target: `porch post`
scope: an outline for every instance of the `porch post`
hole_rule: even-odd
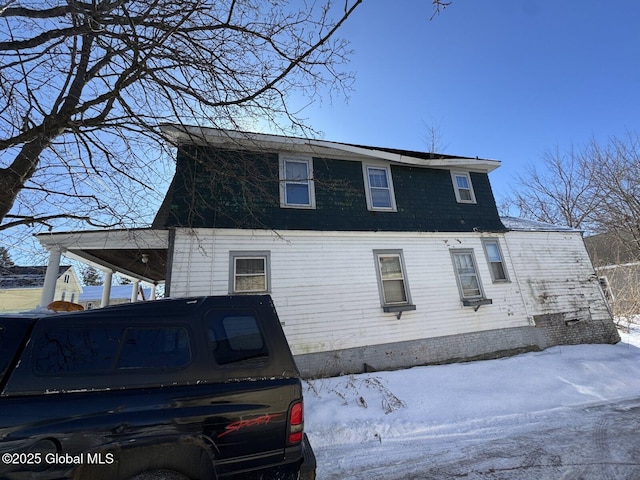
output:
[[[40,307],[46,307],[54,300],[56,284],[59,272],[61,256],[63,251],[60,247],[54,246],[49,249],[50,254],[45,276],[41,298]]]
[[[152,283],[149,300],[155,300],[156,298],[156,289],[157,285],[154,283],[153,285]]]
[[[131,299],[131,303],[137,302],[138,298],[140,282],[139,280],[135,280],[132,284]]]
[[[109,270],[104,272],[104,280],[102,293],[101,306],[102,307],[108,306],[110,302],[110,297],[112,281],[113,271]]]

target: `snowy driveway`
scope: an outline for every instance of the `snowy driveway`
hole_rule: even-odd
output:
[[[305,383],[305,427],[317,457],[317,480],[424,479],[550,479],[577,480],[640,479],[640,328],[636,326],[631,335],[623,334],[623,341],[616,345],[587,345],[555,347],[544,351],[495,360],[416,368],[393,372],[380,372],[315,380]]]
[[[515,415],[492,419],[489,425],[482,421],[472,421],[456,426],[453,431],[442,430],[428,434],[361,444],[358,449],[342,446],[317,449],[319,469],[318,480],[335,480],[383,478],[387,480],[441,479],[498,480],[552,479],[579,480],[640,479],[640,398],[618,402],[574,408],[565,408],[533,414]]]

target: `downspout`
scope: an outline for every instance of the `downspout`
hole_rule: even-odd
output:
[[[171,282],[173,262],[175,244],[176,232],[176,228],[170,228],[168,232],[167,262],[166,266],[165,285],[165,297],[171,297]],[[154,299],[155,297],[155,291],[154,293]]]

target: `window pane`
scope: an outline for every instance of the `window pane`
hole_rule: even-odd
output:
[[[379,259],[381,275],[383,280],[392,279],[403,278],[402,270],[399,256],[380,256]]]
[[[487,242],[485,243],[486,247],[486,251],[490,262],[499,262],[502,260],[500,254],[498,247],[495,243],[491,242],[491,243]]]
[[[241,276],[236,277],[236,285],[235,292],[252,292],[267,291],[265,275],[261,275],[257,275]]]
[[[223,312],[215,312],[208,318],[207,322],[210,347],[216,362],[221,365],[247,360],[251,358],[267,358],[268,350],[258,323],[254,315],[248,312],[237,312],[231,313]]]
[[[290,205],[310,205],[309,192],[309,186],[306,184],[290,183],[285,184],[286,199],[286,203]]]
[[[236,274],[244,275],[249,274],[264,273],[264,266],[265,258],[236,258]]]
[[[124,328],[57,327],[47,332],[39,339],[35,349],[35,370],[37,374],[54,375],[62,373],[70,373],[83,374],[113,369],[115,360]]]
[[[368,170],[370,187],[374,188],[378,187],[379,188],[389,188],[387,176],[387,171],[384,169],[373,168],[369,168]]]
[[[459,273],[475,273],[475,270],[472,257],[470,254],[457,254],[454,256],[456,264],[456,267]]]
[[[493,262],[489,265],[491,265],[492,272],[494,280],[506,280],[506,275],[503,266],[501,262]]]
[[[118,363],[118,369],[157,368],[170,368],[181,367],[187,364],[190,359],[189,337],[186,329],[179,327],[160,327],[156,328],[134,328],[128,329]]]
[[[460,277],[460,280],[463,292],[463,297],[469,297],[480,296],[480,291],[476,275],[465,275]]]
[[[385,189],[372,188],[370,192],[371,196],[371,202],[373,207],[382,208],[392,208],[391,200],[390,191]]]
[[[460,189],[459,192],[460,199],[464,201],[471,201],[472,199],[470,190],[468,190]]]
[[[462,176],[458,175],[457,177],[456,175],[456,182],[459,189],[469,189],[469,184],[468,179],[466,176]]]
[[[407,301],[406,293],[405,291],[404,280],[400,279],[401,280],[383,280],[383,290],[385,303],[389,304],[398,303],[406,303]]]
[[[307,162],[301,162],[285,161],[285,179],[289,181],[308,181],[309,177],[307,170]]]

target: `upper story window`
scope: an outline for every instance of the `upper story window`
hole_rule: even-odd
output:
[[[280,154],[279,161],[280,191],[280,203],[282,207],[301,208],[315,208],[315,192],[313,178],[313,161],[311,157],[291,157]]]
[[[470,176],[468,172],[458,172],[452,171],[451,173],[456,199],[460,203],[476,203],[476,200]]]
[[[368,165],[363,165],[363,171],[365,178],[367,206],[369,210],[396,211],[396,207],[390,166]]]
[[[65,274],[63,278],[63,283],[69,283],[70,281],[70,276],[69,274]]]
[[[498,240],[496,239],[483,239],[483,244],[486,256],[490,269],[493,282],[504,282],[508,281],[508,278],[503,257]]]
[[[230,252],[230,282],[229,289],[230,293],[261,293],[268,292],[270,288],[270,252],[265,251],[263,252]]]

